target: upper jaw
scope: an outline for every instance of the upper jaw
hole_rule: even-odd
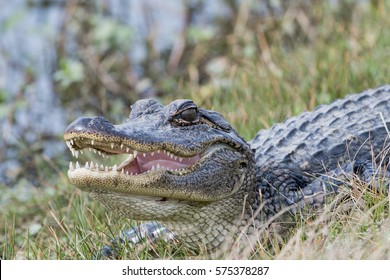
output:
[[[124,124],[114,125],[104,118],[100,117],[83,117],[76,120],[68,126],[64,134],[64,138],[71,150],[73,149],[77,156],[77,150],[81,150],[85,148],[93,148],[104,154],[109,154],[128,153],[132,151],[147,152],[162,150],[168,151],[180,157],[192,157],[202,152],[207,145],[208,137],[203,140],[198,136],[208,130],[204,127],[198,127],[197,132],[182,128],[178,129],[166,124],[156,124],[156,120],[150,120],[146,119],[122,123]]]

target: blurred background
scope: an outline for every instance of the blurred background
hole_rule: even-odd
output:
[[[178,98],[193,98],[200,106],[220,111],[247,140],[251,139],[259,129],[270,127],[275,122],[354,92],[358,92],[389,82],[390,35],[389,2],[384,0],[219,0],[213,1],[191,0],[184,1],[174,0],[102,0],[96,1],[78,0],[0,0],[0,209],[11,208],[9,201],[15,198],[19,201],[25,192],[28,200],[31,188],[44,187],[53,192],[58,192],[58,178],[64,178],[70,157],[62,138],[63,131],[72,120],[83,115],[103,115],[114,123],[123,122],[129,113],[131,104],[141,98],[156,98],[166,103]]]

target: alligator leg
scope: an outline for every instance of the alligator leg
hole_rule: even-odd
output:
[[[121,232],[119,237],[113,240],[111,246],[104,246],[100,253],[100,259],[111,259],[116,258],[118,250],[120,250],[120,246],[122,246],[126,243],[129,243],[135,246],[141,243],[146,240],[146,242],[151,243],[155,242],[158,240],[163,240],[167,242],[174,239],[173,233],[169,231],[166,227],[159,223],[155,222],[146,222],[141,224],[137,227],[133,227],[128,229]]]
[[[355,162],[354,167],[354,172],[362,181],[368,183],[371,188],[375,188],[379,191],[383,191],[388,192],[390,184],[390,172],[387,167],[388,163],[379,166],[369,161],[364,161],[362,162]]]
[[[378,165],[369,160],[365,160],[363,161],[356,161],[346,164],[327,173],[322,175],[303,188],[296,198],[299,206],[310,205],[317,206],[321,206],[326,195],[339,193],[341,186],[353,187],[356,183],[365,184],[372,190],[380,192],[380,191],[388,193],[390,184],[390,170],[387,170],[386,164]]]

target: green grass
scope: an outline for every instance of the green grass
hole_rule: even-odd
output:
[[[293,19],[287,18],[265,21],[263,28],[254,28],[248,21],[245,32],[231,33],[222,38],[224,48],[217,53],[223,63],[221,72],[211,75],[207,82],[199,82],[202,57],[210,50],[212,41],[200,41],[174,79],[157,81],[157,86],[168,92],[162,99],[166,103],[178,98],[190,98],[203,107],[221,112],[238,132],[248,140],[255,136],[258,130],[268,128],[273,124],[323,103],[327,103],[353,92],[358,92],[390,82],[390,19],[387,15],[390,10],[385,1],[377,1],[369,7],[353,7],[348,18],[341,11],[333,10],[321,2],[317,3],[311,11],[303,10]],[[40,186],[34,186],[27,180],[19,180],[16,186],[0,185],[0,257],[4,259],[91,259],[122,230],[131,226],[133,222],[107,212],[103,207],[69,184],[66,176],[67,158],[53,162],[43,159],[38,179]],[[154,245],[145,245],[134,248],[129,245],[119,248],[119,258],[128,259],[171,259],[220,257],[229,258],[296,259],[351,259],[390,258],[390,237],[389,198],[379,193],[371,193],[363,186],[359,192],[349,191],[328,206],[323,213],[316,216],[297,216],[292,220],[296,224],[287,236],[262,232],[256,246],[244,251],[232,250],[216,256],[198,255],[186,249],[180,244],[167,244],[160,242]],[[290,25],[299,26],[297,35],[286,35],[285,28]],[[297,21],[304,22],[305,15],[311,24],[305,30]],[[52,166],[58,167],[54,173]]]

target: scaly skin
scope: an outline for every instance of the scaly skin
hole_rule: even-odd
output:
[[[70,165],[68,175],[71,182],[81,189],[89,192],[109,209],[132,219],[160,222],[171,230],[182,240],[195,247],[205,245],[209,250],[213,250],[237,233],[251,234],[282,208],[298,205],[320,206],[324,201],[324,195],[335,192],[346,172],[352,173],[358,169],[360,163],[387,161],[387,152],[386,140],[388,136],[385,126],[390,119],[390,86],[373,89],[318,108],[314,112],[301,114],[267,130],[260,131],[253,140],[248,143],[235,132],[220,114],[199,108],[190,100],[178,100],[164,106],[152,100],[141,100],[134,104],[128,120],[121,125],[113,125],[102,117],[76,119],[67,129],[64,138],[74,155],[86,148],[92,148],[104,154],[133,154],[119,166],[103,168],[90,164],[84,167]],[[331,182],[324,182],[328,179],[327,173],[337,178]]]

